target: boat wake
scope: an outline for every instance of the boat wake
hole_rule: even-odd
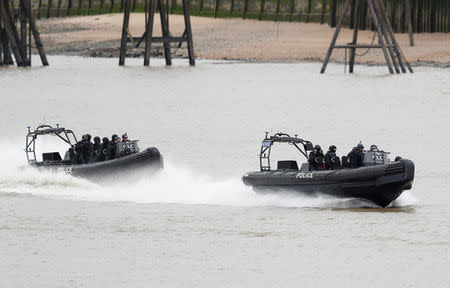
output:
[[[62,172],[60,173],[40,172],[31,168],[17,168],[25,165],[24,161],[16,161],[23,158],[22,153],[10,151],[1,156],[0,167],[0,193],[4,195],[9,194],[28,194],[45,197],[92,201],[121,201],[139,203],[164,203],[245,206],[301,207],[322,208],[342,208],[375,207],[373,204],[355,199],[343,199],[326,196],[308,196],[290,193],[255,194],[251,188],[246,186],[238,179],[218,181],[211,178],[168,163],[165,164],[165,169],[158,174],[151,178],[144,178],[133,182],[118,180],[113,180],[107,184],[96,184],[86,180],[73,177]],[[393,205],[399,207],[415,205],[417,201],[410,195],[401,196]]]

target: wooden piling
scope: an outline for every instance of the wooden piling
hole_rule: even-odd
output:
[[[290,0],[289,5],[290,9],[288,10],[290,11],[289,16],[289,22],[292,22],[293,14],[294,14],[295,0]]]
[[[230,18],[231,17],[233,16],[233,12],[235,3],[235,0],[231,0],[229,14]]]
[[[92,6],[92,0],[88,0],[87,15],[90,15],[91,10]]]
[[[327,6],[327,0],[322,0],[322,5],[321,9],[322,7],[321,13],[320,24],[323,24],[324,22],[325,15]]]
[[[242,17],[244,19],[246,19],[248,8],[248,4],[249,0],[244,0],[244,5]]]
[[[68,0],[67,10],[66,14],[68,14],[65,16],[69,17],[70,15],[70,9],[71,9],[73,4],[72,0]]]
[[[122,66],[125,64],[126,49],[128,36],[128,32],[130,15],[130,1],[132,0],[125,0],[125,7],[123,25],[122,30],[122,34],[120,50],[119,55],[119,65]],[[151,0],[149,1],[153,1],[155,0]]]
[[[213,17],[214,18],[218,17],[217,16],[218,11],[219,9],[219,7],[220,3],[219,5],[219,0],[215,0],[214,2]]]
[[[50,15],[52,7],[53,2],[52,0],[48,0],[47,14],[46,17],[48,20],[50,17]]]
[[[38,1],[38,5],[37,18],[39,19],[41,18],[41,14],[42,0],[40,0]]]
[[[352,44],[355,47],[350,48],[350,56],[349,69],[349,73],[353,73],[356,50],[358,32],[359,28],[360,12],[360,5],[359,7],[360,0],[356,0],[355,2],[354,17],[354,30]]]
[[[312,3],[312,0],[308,0],[307,3],[307,12],[306,19],[306,23],[309,23],[310,16]]]
[[[154,16],[156,1],[158,0],[150,0],[149,3],[148,10],[149,17],[146,28],[146,42],[144,56],[144,66],[149,66],[150,54],[151,50],[152,38],[153,30]]]
[[[193,39],[191,27],[190,16],[190,0],[182,0],[183,6],[183,10],[185,26],[185,29],[187,41],[188,54],[189,60],[190,65],[193,66],[195,65],[195,61],[194,50]]]
[[[336,27],[337,22],[336,18],[337,16],[337,0],[331,0],[331,8],[330,22],[330,26],[334,28],[335,27]]]
[[[275,20],[275,21],[279,21],[278,20],[280,9],[280,2],[282,1],[278,0],[277,0],[276,5]]]
[[[99,0],[98,13],[99,14],[103,14],[104,8],[104,0]]]
[[[260,0],[260,5],[258,19],[260,22],[262,19],[262,18],[264,11],[265,0]]]
[[[57,6],[56,17],[60,17],[60,12],[61,4],[62,0],[58,0]]]

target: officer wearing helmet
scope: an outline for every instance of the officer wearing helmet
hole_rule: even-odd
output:
[[[94,136],[93,151],[93,162],[97,162],[100,161],[101,151],[101,141],[100,137],[96,136],[95,138]]]
[[[83,136],[85,136],[85,140],[83,146],[83,151],[82,155],[83,163],[84,164],[92,163],[93,157],[93,145],[91,141],[91,135],[89,134],[87,134]]]
[[[322,150],[320,146],[321,145],[315,145],[312,152],[310,152],[309,156],[308,161],[310,168],[310,170],[322,170],[324,167],[324,162],[323,164],[324,158],[323,152]]]
[[[336,152],[337,148],[334,144],[329,147],[329,151],[325,154],[324,161],[325,159],[325,165],[326,169],[331,170],[333,170],[338,168],[341,166],[339,157],[337,157]]]
[[[362,167],[364,162],[364,146],[360,143],[355,147],[353,149],[348,155],[350,166],[350,168],[355,168]]]
[[[128,133],[124,133],[123,135],[122,133],[122,142],[127,142],[129,140],[127,134]]]
[[[119,143],[120,141],[120,139],[117,134],[113,134],[111,138],[111,140],[108,145],[106,156],[106,160],[108,160],[115,159],[116,153],[116,143]]]

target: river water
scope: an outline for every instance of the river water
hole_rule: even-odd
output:
[[[0,225],[0,287],[362,287],[449,287],[450,247],[450,168],[447,157],[450,140],[450,74],[448,69],[417,67],[414,74],[389,76],[384,67],[357,66],[355,75],[344,74],[342,65],[330,65],[325,75],[319,75],[320,64],[259,64],[200,61],[196,67],[189,67],[184,60],[176,61],[173,67],[164,67],[162,60],[153,60],[151,68],[143,68],[141,60],[129,59],[126,67],[118,67],[116,59],[95,59],[72,57],[50,57],[51,66],[44,68],[37,66],[30,69],[0,68]],[[245,172],[258,169],[258,150],[265,131],[297,134],[325,148],[332,144],[338,146],[338,154],[345,154],[360,141],[367,147],[374,143],[393,154],[416,161],[416,177],[412,190],[405,192],[389,209],[361,208],[368,205],[355,200],[293,195],[256,195],[239,180]],[[26,163],[23,151],[26,126],[35,126],[43,122],[58,123],[80,135],[86,133],[103,137],[126,132],[133,138],[140,139],[140,147],[157,146],[165,158],[166,169],[155,177],[131,183],[119,179],[108,185],[100,185],[61,174],[46,174],[17,169]],[[281,147],[275,158],[303,160],[288,147]],[[40,144],[46,149],[59,148],[51,140]]]

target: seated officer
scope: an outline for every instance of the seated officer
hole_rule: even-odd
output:
[[[331,170],[333,170],[339,168],[341,165],[339,157],[337,157],[336,152],[337,149],[335,145],[331,145],[329,148],[329,150],[325,155],[324,159],[325,161],[325,165],[326,169]]]
[[[322,170],[324,167],[323,158],[324,160],[323,152],[320,146],[321,145],[315,145],[313,150],[309,155],[308,161],[310,168],[310,170]]]
[[[129,141],[127,134],[128,133],[124,133],[123,135],[122,133],[122,142],[126,142]]]
[[[350,168],[355,168],[362,167],[364,162],[364,146],[360,143],[348,154],[350,166]]]
[[[106,155],[106,160],[110,160],[115,159],[116,153],[116,143],[119,143],[121,139],[115,134],[110,138],[113,139],[109,142]]]

